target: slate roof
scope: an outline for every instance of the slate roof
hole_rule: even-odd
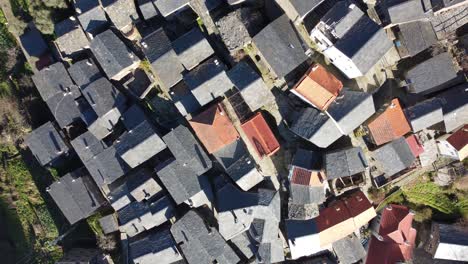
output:
[[[54,31],[57,37],[54,42],[56,43],[60,50],[63,56],[70,56],[77,52],[81,51],[88,47],[89,47],[89,41],[80,25],[76,19],[76,18],[72,16],[60,22],[55,25]]]
[[[115,146],[114,148],[113,146],[106,149],[84,163],[86,167],[98,186],[106,185],[111,183],[122,176],[130,170],[129,166],[124,162],[116,152]]]
[[[350,58],[362,74],[366,74],[393,46],[393,44],[387,36],[384,30],[367,16],[363,16],[335,43],[335,47],[345,55]]]
[[[280,145],[268,124],[260,111],[251,118],[245,122],[240,125],[242,129],[252,145],[256,150],[258,155],[261,157],[265,155],[270,156],[276,153],[280,149]]]
[[[104,199],[96,186],[84,169],[81,168],[65,175],[51,185],[48,190],[49,193],[55,202],[71,225],[82,219],[86,218],[95,212],[104,203]]]
[[[224,240],[215,228],[207,226],[201,217],[193,210],[188,212],[171,227],[171,232],[177,244],[179,244],[182,251],[186,259],[189,264],[207,263],[211,263],[216,260],[219,263],[230,263],[235,264],[240,260],[229,245]]]
[[[334,75],[330,73],[322,66],[318,64],[313,64],[303,77],[296,84],[291,91],[295,94],[299,96],[299,98],[312,105],[322,111],[327,109],[330,104],[334,101],[343,87],[343,85]]]
[[[173,154],[176,160],[178,160],[193,170],[197,175],[201,175],[206,172],[212,167],[212,163],[204,150],[187,127],[180,125],[179,126],[164,136],[163,140],[166,144]]]
[[[187,166],[183,166],[183,161],[170,160],[156,167],[156,171],[159,178],[177,204],[181,204],[194,196],[200,192],[211,192],[211,188],[207,179],[204,175],[198,176],[191,168]]]
[[[423,5],[421,0],[409,0],[407,1],[392,1],[397,3],[395,4],[388,3],[388,23],[393,24],[399,24],[408,22],[416,20],[420,20],[429,17],[425,13]],[[391,2],[390,0],[386,2]]]
[[[326,153],[324,157],[325,166],[327,178],[328,180],[355,175],[355,174],[364,172],[368,164],[365,155],[360,147],[354,147]]]
[[[448,132],[452,131],[465,124],[468,119],[468,89],[468,83],[464,83],[464,84],[454,87],[447,91],[438,95],[437,98],[439,98],[442,105],[442,109],[444,118],[445,131]]]
[[[148,232],[142,237],[136,240],[130,242],[129,247],[129,258],[135,263],[155,263],[159,262],[164,263],[173,263],[179,261],[183,261],[183,257],[179,252],[177,248],[174,240],[172,237],[169,229],[163,229],[161,230]]]
[[[136,11],[134,1],[132,0],[119,0],[114,2],[104,7],[106,13],[109,17],[112,22],[118,30],[127,30],[127,27],[133,25],[134,21],[138,20],[138,15]]]
[[[220,104],[214,104],[193,118],[189,122],[196,135],[209,153],[213,153],[234,142],[239,136],[231,121]]]
[[[354,236],[347,237],[337,241],[332,244],[333,250],[342,264],[352,264],[357,262],[365,258],[367,253],[363,246],[362,246],[361,242],[357,237],[353,235]]]
[[[93,109],[99,117],[106,115],[107,113],[115,108],[120,109],[124,107],[126,101],[126,97],[115,88],[110,81],[103,77],[102,77],[97,80],[91,83],[85,87],[86,88],[81,91]]]
[[[92,59],[86,59],[74,63],[68,68],[68,72],[75,83],[82,89],[83,89],[89,84],[99,79],[102,75],[99,69],[96,65]]]
[[[300,257],[307,256],[318,252],[322,250],[320,247],[320,242],[318,234],[319,231],[316,224],[314,219],[300,220],[286,219],[285,224],[287,235],[288,243],[290,247],[292,259],[296,259]]]
[[[310,186],[298,184],[293,184],[293,182],[290,186],[290,195],[292,199],[292,203],[297,204],[312,204],[310,203],[320,204],[324,202],[326,198],[324,188],[323,186]]]
[[[433,257],[436,259],[447,259],[459,261],[467,261],[468,259],[465,253],[468,245],[468,238],[467,240],[468,231],[466,228],[452,224],[451,225],[439,223],[435,223],[437,226],[439,242],[437,245],[437,249]],[[458,246],[444,247],[439,246],[441,243],[451,245],[456,245]]]
[[[60,127],[65,127],[81,119],[81,111],[77,101],[75,99],[81,95],[81,94],[77,86],[71,86],[69,92],[60,92],[56,94],[47,100],[46,103],[56,120]]]
[[[340,138],[341,138],[342,134],[340,130],[333,121],[327,114],[320,111],[312,107],[308,107],[303,109],[294,116],[292,118],[290,128],[292,132],[301,137],[309,141],[319,147],[323,148],[327,147]]]
[[[253,38],[253,42],[263,56],[278,78],[282,78],[291,72],[304,62],[308,58],[305,54],[305,46],[286,15],[282,15],[268,25]]]
[[[120,137],[120,142],[116,144],[115,148],[117,153],[129,166],[133,168],[148,160],[149,159],[166,148],[166,146],[157,133],[154,127],[148,121],[144,121],[135,127],[131,130]]]
[[[32,79],[41,96],[44,101],[51,99],[54,95],[61,94],[68,92],[70,88],[74,85],[64,66],[61,62],[57,62],[41,70],[32,76]]]
[[[200,103],[199,103],[186,84],[185,81],[182,81],[173,87],[172,87],[169,93],[176,107],[180,113],[184,116],[188,115],[188,114],[197,112],[201,107]]]
[[[138,0],[137,3],[137,4],[142,15],[144,20],[148,20],[152,18],[157,16],[159,13],[155,6],[153,2],[153,0]]]
[[[402,43],[408,51],[408,56],[412,57],[421,52],[425,50],[433,45],[438,41],[431,23],[428,21],[416,21],[414,22],[406,23],[398,26],[402,37]]]
[[[301,18],[303,18],[313,10],[325,0],[291,0],[289,1],[291,4],[299,14]]]
[[[177,54],[180,61],[188,71],[194,68],[209,57],[214,54],[214,51],[205,37],[198,27],[194,28],[177,39],[172,43],[174,50]]]
[[[217,160],[221,165],[232,180],[240,187],[245,191],[249,190],[263,180],[263,175],[257,170],[256,165],[253,159],[248,152],[247,148],[241,140],[237,140],[232,143],[222,148],[213,154]]]
[[[175,12],[180,10],[185,7],[189,5],[189,0],[154,0],[154,2],[156,6],[159,11],[164,17],[168,17],[169,16]]]
[[[372,154],[377,161],[380,165],[382,170],[385,174],[386,177],[390,177],[403,170],[411,166],[414,162],[415,158],[410,148],[405,139],[402,136],[401,138],[394,140],[379,148],[375,150]]]
[[[146,96],[156,84],[153,82],[155,81],[153,77],[148,73],[144,70],[140,68],[137,68],[124,83],[123,85],[130,93],[130,94],[139,99],[144,99]]]
[[[376,115],[372,120],[368,122],[367,127],[369,131],[369,135],[374,143],[374,144],[379,145],[389,142],[410,132],[411,128],[404,114],[402,107],[398,98],[394,98],[391,102],[384,110]]]
[[[91,132],[87,131],[70,142],[75,151],[82,161],[82,162],[86,162],[92,158],[96,155],[102,152],[106,147],[104,143],[96,138]]]
[[[417,132],[421,130],[429,127],[443,121],[444,119],[443,117],[442,106],[438,98],[433,98],[418,103],[412,106],[405,109],[405,113],[407,118],[411,125],[413,132]]]
[[[334,36],[339,39],[343,37],[351,28],[354,25],[364,16],[364,12],[355,5],[354,5],[349,1],[339,1],[323,16],[321,20],[331,31]]]
[[[227,72],[228,76],[233,84],[239,91],[246,104],[248,105],[251,111],[255,111],[259,109],[270,101],[274,98],[271,92],[268,88],[263,80],[257,72],[244,61],[242,61],[237,64],[231,69]]]
[[[118,231],[119,229],[118,223],[116,217],[115,218],[114,214],[109,214],[99,219],[99,223],[104,233],[105,234],[109,234]]]
[[[125,127],[128,131],[133,129],[139,125],[147,120],[146,114],[144,112],[141,108],[141,107],[136,104],[134,104],[128,108],[122,115],[122,116],[121,120]]]
[[[427,94],[447,88],[461,81],[457,74],[457,70],[454,65],[452,56],[447,52],[435,56],[419,64],[407,71],[405,78],[409,84],[408,89],[409,93]]]
[[[95,36],[91,42],[91,50],[108,78],[111,79],[117,78],[120,79],[124,76],[118,76],[124,70],[138,62],[140,60],[133,53],[110,29],[104,32]]]
[[[363,123],[370,117],[375,113],[375,108],[372,95],[368,93],[362,92],[352,91],[347,89],[343,89],[340,96],[331,104],[327,111],[331,118],[335,120],[343,134],[349,134]]]
[[[80,23],[84,31],[88,32],[93,35],[95,35],[99,33],[103,30],[108,26],[108,22],[104,11],[101,5],[95,1],[89,0],[75,0],[75,6]]]
[[[227,67],[215,57],[213,57],[199,65],[184,76],[184,80],[201,106],[205,105],[217,98],[225,95],[223,94],[234,86],[228,77],[225,71]]]
[[[41,165],[44,166],[49,164],[53,162],[58,158],[69,151],[68,147],[65,143],[61,136],[51,122],[47,122],[34,130],[26,137],[25,142],[33,154]]]
[[[161,193],[163,189],[152,177],[153,172],[151,170],[144,168],[140,168],[135,171],[132,171],[128,177],[126,183],[129,193],[136,201],[140,202],[144,200],[148,200],[152,197],[157,195]]]
[[[163,84],[165,89],[168,89],[175,85],[182,80],[182,73],[184,70],[183,66],[172,47],[171,43],[169,39],[162,28],[159,28],[142,39],[141,43],[143,51],[151,64],[153,70]]]

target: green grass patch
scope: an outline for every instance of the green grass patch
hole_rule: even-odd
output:
[[[100,237],[104,236],[104,233],[99,223],[99,219],[103,217],[103,215],[99,212],[91,216],[86,219],[88,224],[91,229],[96,235],[96,237]]]

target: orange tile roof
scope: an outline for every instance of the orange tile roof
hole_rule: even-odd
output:
[[[468,124],[466,125],[465,125],[457,131],[447,138],[447,141],[458,151],[462,150],[468,143]]]
[[[317,187],[323,186],[323,183],[325,179],[325,174],[321,171],[313,171],[305,169],[298,167],[294,167],[293,169],[292,176],[290,181],[293,185],[294,184]]]
[[[252,118],[240,125],[251,143],[255,148],[259,156],[261,157],[266,155],[270,156],[279,150],[280,146],[272,131],[266,122],[260,111],[252,117]]]
[[[307,72],[295,86],[293,90],[311,103],[319,109],[322,110],[326,110],[329,106],[335,99],[338,95],[340,91],[343,87],[343,84],[332,74],[327,71],[324,67],[319,64],[313,64]]]
[[[384,112],[383,112],[370,122],[367,126],[369,130],[371,136],[373,140],[376,145],[381,145],[391,141],[400,137],[410,132],[411,128],[408,122],[398,99],[396,98],[392,100],[391,105],[386,108]]]
[[[239,135],[223,108],[220,104],[215,104],[196,116],[192,118],[189,122],[198,137],[209,153],[213,153],[230,144],[239,138]]]

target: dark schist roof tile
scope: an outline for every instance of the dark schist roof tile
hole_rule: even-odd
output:
[[[152,66],[152,68],[167,90],[179,82],[182,78],[182,74],[184,68],[173,49],[169,39],[161,27],[150,34],[144,37],[141,42],[145,54]]]
[[[325,164],[327,179],[333,179],[350,176],[354,175],[358,173],[364,172],[368,164],[364,154],[360,147],[354,147],[331,152],[325,154]]]
[[[443,116],[442,105],[438,98],[431,98],[433,99],[426,100],[418,103],[412,106],[405,109],[406,116],[410,122],[413,132],[417,132],[423,129],[431,126],[443,121],[444,120]]]
[[[25,142],[41,165],[47,165],[52,162],[59,157],[68,152],[69,148],[65,143],[61,136],[51,122],[48,122],[38,128],[34,130],[26,137]]]
[[[126,110],[123,114],[121,119],[122,119],[124,125],[127,130],[131,130],[136,127],[140,124],[146,121],[146,115],[141,108],[136,104],[134,104]]]
[[[101,0],[101,3],[103,3],[105,11],[108,16],[116,28],[120,30],[127,30],[127,27],[132,26],[133,22],[138,20],[138,15],[135,8],[135,1],[129,0],[109,1],[113,2],[108,5],[104,5],[104,0]]]
[[[332,245],[333,249],[341,263],[341,262],[345,264],[350,264],[355,263],[365,258],[366,252],[360,241],[357,237],[353,235],[354,236],[344,238],[333,243]]]
[[[126,97],[116,89],[111,82],[105,78],[102,77],[97,80],[91,83],[85,87],[86,88],[81,91],[87,100],[98,116],[104,116],[110,111],[115,108],[120,109],[124,106],[126,101]]]
[[[305,54],[305,46],[286,15],[282,15],[268,25],[253,38],[253,42],[271,67],[276,75],[281,79],[302,64],[308,58]]]
[[[102,77],[103,77],[101,73],[96,65],[92,59],[85,59],[72,64],[68,69],[68,71],[71,77],[76,84],[83,89],[89,84],[97,80]]]
[[[214,53],[214,51],[207,40],[202,33],[198,28],[194,28],[177,39],[172,43],[174,50],[177,54],[179,59],[184,66],[187,70],[191,70]]]
[[[55,118],[60,127],[65,127],[77,121],[81,120],[81,112],[79,108],[78,104],[75,99],[82,94],[79,91],[75,85],[70,88],[74,89],[71,92],[59,93],[49,98],[46,102],[51,112]]]
[[[364,14],[362,10],[355,5],[354,5],[349,1],[339,1],[325,14],[321,20],[324,23],[335,33],[338,39],[343,37],[360,19]]]
[[[91,50],[106,74],[107,77],[111,79],[118,75],[121,71],[137,62],[138,58],[133,53],[111,30],[107,30],[93,38],[91,42]]]
[[[145,232],[143,237],[141,237],[130,242],[129,247],[129,257],[136,263],[180,263],[178,264],[186,263],[183,259],[177,248],[174,240],[171,235],[170,230],[165,228],[166,229],[160,229],[158,230],[154,229],[148,232]],[[167,252],[168,249],[171,252]]]
[[[377,161],[380,165],[381,169],[385,174],[385,177],[390,177],[403,170],[411,166],[414,162],[415,158],[405,138],[402,137],[392,141],[374,151],[372,154]]]
[[[89,33],[95,35],[99,33],[103,30],[108,27],[109,23],[107,19],[104,11],[102,7],[98,2],[96,6],[94,3],[88,7],[84,9],[80,9],[80,12],[77,12],[78,18],[82,27],[84,31]]]
[[[109,234],[118,231],[118,227],[119,228],[117,220],[114,214],[109,214],[99,219],[99,223],[104,233],[105,234]]]
[[[397,4],[392,5],[388,7],[388,22],[392,24],[397,24],[404,23],[417,20],[420,20],[428,17],[424,10],[423,5],[421,0],[409,0],[407,1],[401,1]]]
[[[159,13],[155,6],[153,2],[153,0],[137,0],[137,4],[142,15],[144,20],[148,20],[152,18],[157,16]]]
[[[116,152],[115,147],[109,147],[92,158],[84,163],[86,167],[97,184],[99,186],[107,185],[113,182],[122,176],[130,170],[129,166],[124,162]]]
[[[321,169],[317,166],[319,165],[320,167],[321,160],[321,156],[318,152],[310,151],[303,149],[298,149],[295,154],[293,159],[291,165],[294,166],[309,170],[314,170]]]
[[[414,22],[406,23],[398,26],[402,36],[403,40],[403,45],[407,48],[408,52],[411,57],[425,50],[433,45],[438,41],[431,23],[428,21],[416,21]]]
[[[74,85],[64,66],[60,61],[41,70],[32,77],[33,81],[37,88],[43,100],[46,101],[53,97],[55,95],[59,93],[63,93],[68,92],[69,88]]]
[[[189,0],[155,0],[154,2],[157,8],[164,17],[166,17],[179,10],[189,5]]]
[[[325,0],[290,0],[291,5],[292,5],[302,18],[306,16],[308,14],[324,1]]]
[[[445,131],[448,132],[452,131],[465,124],[468,119],[468,83],[464,83],[464,84],[454,87],[436,96],[441,101],[444,118]]]
[[[93,134],[88,131],[71,141],[71,143],[75,151],[82,161],[85,162],[87,161],[96,155],[102,152],[106,147],[106,145],[101,141],[96,138]]]
[[[212,167],[212,163],[204,150],[187,127],[181,125],[176,128],[164,136],[163,139],[166,144],[173,154],[176,159],[184,163],[184,166],[187,166],[193,170],[197,175],[201,175],[206,172]]]

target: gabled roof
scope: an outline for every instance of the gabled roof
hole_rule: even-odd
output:
[[[257,154],[261,157],[266,155],[271,156],[279,150],[280,146],[278,141],[260,111],[251,118],[242,124],[241,127],[244,132],[252,145],[256,148]]]
[[[332,244],[333,250],[339,259],[340,263],[347,264],[352,264],[364,259],[367,253],[360,241],[355,235],[352,235],[337,241]]]
[[[207,263],[211,263],[216,260],[218,263],[235,264],[240,260],[232,249],[221,236],[215,228],[208,226],[198,214],[194,210],[190,210],[171,227],[171,232],[177,244],[179,244],[185,258],[189,264]]]
[[[259,172],[253,159],[250,155],[246,147],[243,142],[239,139],[230,144],[225,146],[213,154],[217,160],[224,169],[231,179],[240,187],[245,191],[249,190],[263,180],[263,175]]]
[[[71,225],[82,219],[86,218],[95,212],[104,203],[104,199],[96,186],[87,173],[83,168],[81,168],[65,175],[51,185],[48,190],[49,193]]]
[[[468,261],[468,257],[465,253],[468,246],[468,231],[465,227],[457,225],[452,224],[448,224],[434,223],[437,227],[438,233],[435,238],[438,238],[439,242],[432,258],[441,259],[461,261]]]
[[[377,149],[372,154],[377,161],[380,165],[382,170],[385,174],[386,177],[390,177],[403,170],[411,166],[414,162],[415,158],[408,144],[402,136],[401,138],[396,139]]]
[[[193,118],[189,122],[198,138],[205,147],[209,153],[213,153],[230,144],[239,138],[239,135],[221,104],[214,104]]]
[[[407,137],[405,139],[411,150],[414,156],[417,157],[424,152],[424,148],[422,144],[420,142],[416,135],[411,135]]]
[[[130,242],[129,247],[129,258],[135,263],[174,263],[178,261],[183,261],[183,258],[177,248],[174,240],[172,237],[169,229],[162,229],[162,230],[146,232],[144,236],[140,238]]]
[[[77,86],[72,85],[67,92],[60,92],[54,95],[46,101],[48,107],[55,118],[60,127],[66,127],[71,124],[75,122],[80,120],[82,113],[77,101],[76,100],[81,94]]]
[[[343,37],[350,29],[354,25],[355,25],[360,18],[364,16],[364,12],[354,4],[349,1],[339,1],[323,16],[321,20],[333,34],[335,36],[339,39]]]
[[[106,13],[109,17],[112,22],[118,30],[124,30],[126,31],[130,29],[126,27],[131,27],[134,21],[138,20],[138,15],[136,11],[134,1],[132,0],[117,0],[119,1],[114,1],[110,4],[104,7]],[[103,2],[105,1],[100,1]]]
[[[347,89],[343,89],[340,96],[331,104],[327,111],[330,117],[334,119],[342,133],[346,135],[351,133],[375,113],[375,108],[372,95],[368,93],[362,92],[352,91]]]
[[[189,0],[154,0],[154,2],[157,8],[161,14],[165,17],[167,17],[176,12],[188,6],[189,6]]]
[[[96,155],[102,152],[106,147],[104,143],[96,138],[91,132],[88,131],[72,140],[71,143],[75,151],[82,161],[82,162],[86,162],[92,158]]]
[[[257,72],[250,67],[245,61],[241,61],[232,68],[227,73],[234,86],[238,89],[241,95],[245,102],[249,107],[251,111],[255,111],[261,108],[261,107],[274,99],[273,95]]]
[[[319,64],[313,64],[310,68],[297,84],[293,88],[291,91],[304,101],[312,105],[320,110],[326,110],[330,104],[334,101],[343,87],[343,84],[333,75],[327,71],[324,67]]]
[[[159,12],[156,8],[153,2],[153,0],[138,0],[137,3],[137,4],[142,15],[144,20],[148,20],[152,18],[157,16],[159,13]]]
[[[187,70],[191,70],[214,53],[214,51],[205,37],[198,27],[193,28],[193,29],[181,36],[172,43],[174,49],[177,54],[180,61],[184,66]]]
[[[106,30],[106,31],[102,33],[95,36],[91,42],[91,50],[108,78],[111,79],[118,78],[116,79],[120,79],[124,76],[120,76],[124,70],[125,70],[137,63],[139,60],[127,46],[110,30]]]
[[[203,175],[199,176],[189,167],[183,165],[183,161],[173,160],[169,160],[155,168],[159,178],[171,196],[178,205],[190,199],[200,192],[204,192],[208,195],[212,192],[207,178]]]
[[[48,122],[37,128],[30,133],[25,140],[26,145],[27,145],[40,164],[44,166],[49,164],[64,154],[68,152],[69,148],[65,143],[61,136],[51,122]]]
[[[114,214],[109,214],[99,219],[99,224],[101,227],[104,233],[105,234],[109,234],[118,231],[119,229],[118,223],[116,218]]]
[[[111,183],[122,176],[130,170],[129,166],[124,162],[116,152],[115,147],[112,146],[104,150],[86,162],[83,162],[98,186],[106,185]]]
[[[388,23],[395,24],[399,24],[408,22],[416,20],[420,20],[429,17],[425,13],[425,11],[421,0],[410,0],[406,1],[392,1],[396,4],[389,3],[387,4],[388,8]],[[391,2],[390,0],[386,2]]]
[[[129,166],[133,168],[148,160],[149,159],[166,148],[165,144],[159,136],[156,131],[154,127],[148,121],[144,121],[120,137],[120,142],[116,144],[115,148],[117,153]]]
[[[197,112],[202,107],[190,90],[186,83],[183,80],[170,89],[169,94],[178,110],[184,116],[188,115],[188,114]]]
[[[437,38],[432,25],[430,21],[416,21],[399,25],[398,27],[402,36],[402,41],[408,52],[408,55],[412,57],[428,48],[433,45],[437,42]]]
[[[292,118],[292,123],[290,127],[291,131],[297,135],[311,142],[317,146],[322,148],[326,148],[340,138],[341,138],[342,134],[340,130],[335,123],[327,114],[316,109],[311,107],[309,107],[301,110],[297,115]]]
[[[89,41],[80,25],[76,19],[76,18],[72,16],[60,22],[55,25],[54,31],[57,37],[54,42],[56,43],[63,56],[70,56],[77,52],[81,51],[88,47],[89,47]]]
[[[371,137],[373,141],[376,145],[381,145],[385,143],[389,142],[410,132],[411,128],[405,116],[399,100],[396,98],[391,101],[389,106],[382,112],[378,114],[375,118],[366,125],[368,129]]]
[[[51,99],[55,94],[63,93],[69,92],[69,89],[74,85],[64,66],[60,61],[41,70],[32,76],[32,79],[41,96],[44,101]]]
[[[226,91],[230,90],[233,86],[225,71],[227,67],[215,57],[213,57],[199,65],[184,76],[184,80],[201,106],[205,105],[217,98],[223,96]]]
[[[193,170],[197,175],[201,175],[206,172],[212,167],[212,163],[204,150],[187,127],[180,125],[179,126],[167,134],[162,138],[169,148],[173,154],[176,160],[178,160]]]
[[[175,85],[182,80],[182,74],[184,68],[172,47],[171,43],[169,39],[162,28],[160,28],[144,37],[141,41],[142,49],[145,55],[151,64],[152,69],[165,87],[163,88],[168,89]]]
[[[302,220],[297,220],[287,219],[285,223],[287,234],[288,242],[291,252],[291,258],[296,259],[305,256],[311,255],[319,252],[323,250],[320,245],[320,242],[316,222],[314,219]]]
[[[464,83],[464,84],[454,87],[447,91],[438,95],[437,98],[439,98],[442,105],[442,109],[443,113],[445,129],[446,132],[450,132],[465,124],[468,119],[468,83]]]
[[[103,77],[102,77],[87,85],[82,91],[84,96],[98,116],[100,117],[105,115],[112,110],[116,108],[121,110],[124,106],[126,101],[126,97],[121,93],[117,89],[110,81]]]
[[[288,0],[294,8],[298,13],[301,18],[303,18],[313,10],[325,0]]]
[[[374,236],[371,238],[366,263],[392,263],[408,261],[412,259],[412,252],[415,246],[416,233],[416,229],[411,227],[414,215],[408,208],[398,205],[389,205],[379,214],[381,214],[377,232],[380,239]]]
[[[442,106],[438,98],[432,98],[427,100],[420,102],[413,106],[406,108],[405,111],[406,116],[411,125],[413,132],[417,132],[424,129],[443,121],[444,120],[443,115]]]
[[[292,168],[293,167],[298,167],[307,170],[316,170],[320,169],[320,166],[321,156],[318,152],[310,151],[300,148],[298,148],[291,163]]]
[[[78,17],[84,31],[88,32],[91,34],[95,35],[99,33],[108,26],[108,22],[104,11],[102,7],[99,2],[92,0],[75,0],[75,6]]]
[[[323,186],[311,186],[302,184],[290,183],[290,196],[292,199],[292,203],[297,204],[313,204],[311,203],[319,204],[323,203],[326,199],[325,191]],[[308,175],[317,177],[317,174],[310,174]]]
[[[364,172],[368,164],[365,155],[360,147],[354,147],[326,153],[324,157],[327,178],[328,180],[355,175],[355,174]]]
[[[460,151],[467,146],[468,142],[468,125],[465,125],[451,135],[446,139],[457,151]]]
[[[417,65],[409,70],[406,74],[406,79],[409,85],[408,90],[410,93],[427,94],[444,89],[461,82],[460,78],[457,74],[458,71],[455,66],[452,57],[449,52],[444,52],[429,59]]]
[[[308,58],[305,54],[305,46],[286,15],[282,15],[268,25],[253,38],[253,42],[263,56],[278,78],[282,78],[291,72],[304,62]]]
[[[139,105],[135,104],[131,106],[123,113],[121,118],[122,122],[127,130],[129,131],[133,129],[139,125],[147,120],[147,117],[144,112]]]
[[[140,168],[132,172],[127,179],[126,184],[131,195],[136,201],[140,202],[144,200],[148,200],[152,197],[162,192],[162,188],[152,177],[154,172],[148,169],[144,168]]]
[[[82,89],[83,89],[89,84],[99,79],[102,75],[99,69],[91,58],[83,60],[73,63],[68,69],[69,73],[74,82]]]
[[[393,44],[387,36],[384,29],[378,25],[367,16],[363,16],[335,43],[335,47],[345,55],[350,58],[362,74],[366,74],[393,46]]]

